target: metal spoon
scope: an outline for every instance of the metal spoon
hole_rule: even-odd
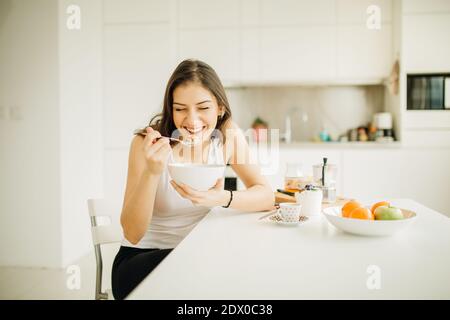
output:
[[[197,144],[198,144],[198,140],[197,142],[196,139],[193,139],[185,141],[174,138],[168,137],[164,137],[166,138],[170,139],[168,140],[176,141],[186,146],[193,146]],[[161,137],[157,139],[163,138]]]
[[[158,140],[164,137],[165,138],[170,139],[168,140],[176,141],[186,146],[193,146],[197,144],[198,144],[198,139],[193,139],[186,141],[185,141],[178,139],[170,137],[169,137],[162,136],[155,139]],[[142,132],[141,134],[146,135],[146,132]]]

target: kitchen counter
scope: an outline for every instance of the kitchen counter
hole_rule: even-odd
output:
[[[393,199],[392,204],[415,211],[418,219],[406,229],[391,237],[360,237],[344,233],[336,229],[322,216],[295,227],[288,227],[265,220],[258,220],[267,213],[247,213],[215,207],[145,280],[130,294],[129,299],[450,299],[450,255],[450,219],[412,200],[406,199]],[[377,271],[380,287],[371,287],[373,269]]]
[[[393,142],[294,142],[288,143],[282,142],[279,144],[281,148],[306,148],[329,149],[327,148],[336,149],[350,149],[354,148],[383,149],[399,148],[403,146],[398,140]]]

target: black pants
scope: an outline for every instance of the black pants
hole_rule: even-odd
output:
[[[143,249],[121,246],[114,260],[112,271],[112,290],[115,299],[120,300],[124,299],[158,264],[170,253],[172,249]]]

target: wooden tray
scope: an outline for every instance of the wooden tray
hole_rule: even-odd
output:
[[[275,201],[276,203],[291,202],[296,202],[296,200],[294,196],[287,195],[283,193],[277,192],[275,192]]]

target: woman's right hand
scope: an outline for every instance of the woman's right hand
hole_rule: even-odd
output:
[[[146,130],[146,136],[143,145],[144,153],[146,160],[146,173],[157,175],[161,174],[164,169],[167,159],[171,151],[170,140],[161,136],[161,135],[158,131],[154,130],[149,126]]]

